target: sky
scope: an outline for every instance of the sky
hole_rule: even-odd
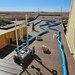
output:
[[[43,11],[56,12],[60,12],[62,8],[63,13],[65,11],[67,11],[65,12],[70,11],[71,1],[72,0],[0,0],[0,11],[38,11],[39,8],[39,11]]]

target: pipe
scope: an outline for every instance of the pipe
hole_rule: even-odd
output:
[[[47,26],[48,28],[54,30],[58,32],[58,39],[59,47],[62,58],[62,65],[63,71],[63,75],[67,75],[68,74],[67,71],[66,60],[65,62],[66,58],[64,53],[63,46],[61,40],[61,33],[58,29],[52,28],[51,27],[59,25],[61,22],[57,22],[57,23],[51,25],[50,23],[50,26]],[[45,25],[41,25],[40,28],[42,29],[41,27]],[[43,29],[43,30],[44,30],[45,29]]]
[[[50,26],[47,26],[46,29],[45,29],[41,27],[46,25],[40,25],[39,27],[43,30],[45,31],[43,32],[42,32],[33,37],[28,40],[29,44],[30,43],[34,40],[35,40],[37,36],[40,36],[48,32],[47,28],[50,29],[54,30],[58,32],[58,38],[59,48],[61,53],[62,59],[62,65],[63,71],[63,75],[67,75],[68,74],[67,71],[66,60],[65,62],[66,58],[64,53],[63,46],[61,40],[61,33],[58,29],[52,28],[51,27],[55,26],[60,25],[61,21],[58,22],[57,21],[54,25],[53,23],[49,23]],[[24,46],[28,43],[26,42],[22,44],[24,45]],[[38,24],[37,22],[36,24]],[[42,21],[41,20],[41,22],[42,22]],[[48,20],[48,22],[49,22],[49,21]],[[40,23],[40,22],[39,21],[39,23]]]
[[[49,31],[45,31],[40,33],[39,33],[35,36],[31,38],[27,41],[21,45],[19,46],[15,49],[17,53],[18,51],[19,53],[19,49],[23,47],[21,46],[26,46],[28,42],[30,45],[36,38],[37,36],[41,36],[48,32]]]

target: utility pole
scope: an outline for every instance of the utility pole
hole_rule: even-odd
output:
[[[39,14],[39,7],[38,9],[38,16]]]
[[[62,6],[61,8],[61,14],[62,12]]]

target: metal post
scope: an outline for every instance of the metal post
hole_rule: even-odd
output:
[[[22,43],[23,41],[23,26],[21,26],[21,30],[22,32],[21,35],[22,33],[21,37]]]
[[[16,23],[15,25],[15,33],[16,39],[17,49],[18,47],[18,39],[17,32]],[[17,21],[17,19],[14,20]]]
[[[20,33],[20,40],[22,40],[22,39],[21,36],[22,38],[21,26],[22,25],[19,25]]]

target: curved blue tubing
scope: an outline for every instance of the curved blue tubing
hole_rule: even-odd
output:
[[[60,47],[60,51],[62,56],[62,63],[63,71],[63,75],[67,75],[67,70],[66,63],[65,59],[66,61],[66,58],[64,54],[63,46],[61,42],[61,37],[58,37],[58,42]],[[58,32],[58,36],[62,35],[61,34],[61,32]]]
[[[61,53],[62,59],[62,65],[63,71],[63,75],[67,75],[68,74],[67,71],[66,60],[65,62],[66,58],[64,53],[63,46],[61,40],[61,33],[58,29],[52,28],[51,27],[59,25],[61,22],[58,22],[54,24],[50,23],[50,25],[46,27],[52,30],[58,31],[58,38],[59,48]],[[42,30],[42,26],[47,26],[45,25],[41,25],[40,27]],[[44,30],[44,29],[43,28],[43,30]]]
[[[66,58],[64,53],[63,46],[61,40],[61,32],[58,30],[54,28],[51,27],[59,25],[61,24],[61,21],[56,22],[55,24],[51,23],[51,21],[47,21],[47,23],[50,25],[45,28],[43,28],[41,27],[48,25],[46,24],[38,26],[43,30],[45,31],[43,32],[42,32],[31,38],[26,42],[19,46],[18,47],[17,49],[16,47],[17,53],[20,47],[21,49],[22,46],[26,46],[28,41],[29,43],[29,44],[36,39],[37,36],[41,36],[49,31],[46,29],[50,29],[53,30],[58,31],[58,38],[59,48],[61,53],[62,59],[62,65],[63,71],[63,75],[67,75],[67,72],[66,61],[65,62]],[[40,21],[39,22],[34,25],[36,25],[41,22],[42,22],[42,20]]]
[[[24,43],[16,48],[15,50],[18,52],[19,52],[19,49],[23,47],[21,46],[26,46],[28,41],[29,45],[30,44],[35,40],[37,36],[41,36],[49,31],[44,31],[40,33],[39,33],[35,36],[34,36]]]

